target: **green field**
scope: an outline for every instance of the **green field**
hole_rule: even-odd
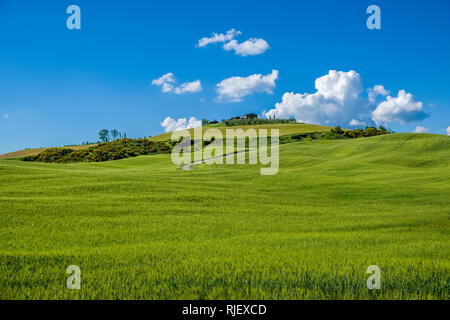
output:
[[[348,299],[449,299],[450,285],[450,137],[430,134],[393,134],[367,138],[289,143],[280,146],[280,171],[274,176],[261,176],[258,165],[199,165],[190,171],[177,170],[169,155],[153,155],[99,163],[52,164],[0,159],[0,299]],[[378,265],[381,269],[382,290],[368,290],[366,285],[368,265]],[[66,269],[70,264],[81,267],[81,290],[68,290]]]
[[[203,127],[203,130],[214,128],[220,130],[224,137],[227,129],[235,129],[233,130],[243,129],[244,131],[251,128],[257,131],[261,129],[267,129],[270,136],[270,129],[279,129],[279,136],[292,134],[297,133],[307,133],[317,131],[326,131],[330,130],[330,127],[320,125],[310,124],[297,123],[295,124],[273,124],[253,125],[233,126],[229,127],[225,126],[213,126],[215,125]],[[158,141],[163,141],[170,140],[172,134],[171,132],[167,132],[150,138],[148,139]],[[194,129],[188,129],[192,136]]]

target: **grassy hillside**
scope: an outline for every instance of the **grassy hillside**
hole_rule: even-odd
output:
[[[205,127],[205,129],[210,128],[217,128],[224,133],[227,128],[237,129],[241,128],[245,130],[252,128],[257,130],[260,129],[270,129],[272,128],[280,130],[280,135],[285,135],[297,133],[307,133],[315,131],[326,131],[330,129],[330,127],[322,126],[318,125],[304,124],[272,124],[268,125],[252,125],[227,127],[221,126],[216,127],[212,126]],[[30,148],[32,149],[27,149],[8,153],[4,154],[0,154],[0,159],[5,159],[22,158],[28,156],[34,156],[49,148]],[[171,132],[165,133],[149,138],[150,140],[157,141],[166,141],[171,139]],[[85,145],[73,146],[67,147],[75,150],[79,150],[87,148],[96,145],[92,144],[90,145]],[[193,131],[193,128],[188,131]]]
[[[39,299],[59,298],[64,299],[177,299],[378,299],[449,299],[450,242],[450,137],[424,134],[395,134],[369,138],[291,143],[280,146],[280,172],[275,176],[261,176],[256,165],[200,165],[191,171],[176,170],[168,155],[154,155],[100,163],[53,164],[0,160],[0,299],[24,298]],[[81,290],[67,290],[65,269],[69,264],[81,267]],[[382,290],[371,291],[366,288],[367,267],[374,264],[381,268]]]
[[[309,124],[299,124],[272,124],[256,125],[234,126],[229,127],[225,126],[210,126],[204,127],[204,130],[211,128],[218,128],[225,136],[226,129],[241,129],[246,130],[251,128],[257,130],[257,134],[259,129],[278,129],[280,136],[285,135],[297,133],[307,133],[315,131],[326,131],[332,129],[329,127],[319,125]],[[167,132],[150,138],[151,140],[162,141],[170,140],[172,132]],[[192,133],[194,129],[188,129]],[[268,134],[270,134],[270,130],[268,130]]]
[[[49,148],[29,148],[31,149],[26,149],[18,151],[16,151],[0,155],[0,159],[7,159],[22,158],[28,156],[33,156],[38,154],[44,151]],[[87,148],[95,145],[96,144],[93,144],[89,145],[83,145],[66,147],[76,150],[86,149]]]

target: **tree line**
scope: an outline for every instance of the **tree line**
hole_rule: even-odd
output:
[[[253,113],[249,113],[242,116],[236,116],[229,119],[222,119],[220,123],[216,120],[212,120],[212,121],[205,119],[202,120],[202,126],[231,126],[248,125],[271,124],[280,124],[297,123],[296,118],[286,119],[276,119],[275,117],[271,118],[265,118],[263,119],[259,118],[257,114]]]
[[[99,140],[102,142],[107,142],[116,140],[117,138],[122,139],[127,137],[126,132],[121,132],[116,129],[109,130],[107,129],[101,129],[98,134]]]

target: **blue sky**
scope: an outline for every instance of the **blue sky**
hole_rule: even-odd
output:
[[[96,141],[99,128],[116,128],[133,138],[163,133],[161,123],[169,116],[175,120],[192,117],[218,120],[251,112],[261,115],[281,102],[285,93],[293,92],[293,102],[281,104],[273,113],[283,117],[292,111],[297,118],[314,119],[325,124],[327,115],[316,115],[316,101],[324,108],[330,104],[326,86],[317,94],[315,79],[325,76],[327,81],[341,81],[349,85],[345,94],[351,95],[355,89],[362,100],[344,100],[344,110],[331,115],[329,121],[348,127],[349,120],[353,120],[356,108],[366,109],[368,89],[381,84],[393,99],[380,108],[379,119],[385,119],[390,128],[398,132],[413,132],[417,126],[428,128],[429,132],[443,134],[450,125],[450,91],[448,78],[450,71],[450,2],[446,0],[420,1],[274,1],[270,2],[254,1],[92,1],[18,1],[0,0],[0,153],[31,147],[41,147],[76,144],[86,141]],[[251,38],[263,39],[270,47],[262,53],[246,56],[223,49],[224,43],[211,43],[203,47],[197,45],[200,39],[213,33],[224,34],[232,28],[242,32],[234,38],[239,45]],[[171,71],[175,78],[174,87],[197,80],[201,82],[201,91],[184,93],[162,92],[160,86],[152,85],[152,81]],[[220,99],[217,84],[231,77],[242,77],[243,83],[250,86],[240,99]],[[414,121],[414,114],[405,122],[389,112],[390,108],[412,107],[429,116],[423,121]],[[81,30],[68,30],[66,8],[73,3],[81,8]],[[381,30],[368,30],[366,8],[373,3],[381,8]],[[261,77],[271,74],[273,69],[279,71],[273,85],[260,82]],[[369,114],[380,104],[387,101],[387,96],[379,95],[375,104],[365,112]],[[399,89],[411,95],[407,100],[398,99]],[[343,71],[331,80],[330,70]],[[311,104],[307,105],[307,97],[299,97],[303,93],[311,95]],[[254,83],[245,77],[261,74]],[[229,81],[226,89],[235,90],[235,82]],[[358,76],[348,76],[352,69]]]

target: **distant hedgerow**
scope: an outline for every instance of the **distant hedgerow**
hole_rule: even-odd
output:
[[[362,129],[350,130],[343,130],[342,134],[346,137],[353,138],[364,137],[368,137],[387,134],[391,134],[391,132],[385,129],[385,128],[381,126],[377,129],[376,127],[366,127],[363,131]]]
[[[217,121],[210,122],[207,120],[203,120],[202,123],[203,126],[240,126],[252,125],[285,124],[291,124],[300,123],[293,119],[271,119],[249,118],[244,118],[246,119],[238,118],[232,118],[234,119],[224,120],[220,123],[216,122]]]
[[[158,141],[151,141],[147,139],[134,139],[124,138],[109,142],[101,143],[95,146],[89,148],[78,150],[67,148],[49,148],[37,155],[25,157],[21,160],[26,161],[50,162],[55,163],[84,162],[99,162],[111,160],[115,160],[143,155],[161,153],[166,153],[170,152],[172,148],[172,144]]]
[[[290,140],[300,140],[304,141],[317,140],[327,140],[340,139],[353,138],[368,137],[387,134],[391,134],[391,132],[387,130],[383,127],[378,128],[374,127],[366,127],[363,131],[363,129],[350,130],[342,129],[340,126],[332,128],[330,131],[319,132],[315,132],[300,134],[294,134],[289,136],[283,137],[280,140],[281,143],[287,143],[292,141]]]

